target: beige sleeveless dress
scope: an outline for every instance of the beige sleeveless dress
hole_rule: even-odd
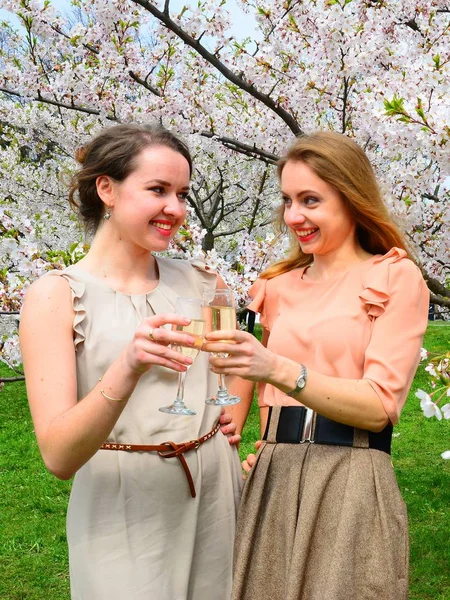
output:
[[[220,431],[198,449],[185,454],[195,485],[197,496],[192,499],[185,473],[178,459],[162,459],[155,453],[99,451],[76,473],[69,503],[67,522],[72,600],[228,600],[231,588],[232,553],[236,514],[241,488],[241,471],[237,451]],[[158,313],[173,312],[177,296],[199,297],[215,288],[217,276],[186,261],[157,258],[160,280],[157,288],[144,295],[126,295],[115,291],[77,265],[51,274],[65,277],[71,287],[75,314],[74,324],[79,398],[84,398],[130,339],[143,318]],[[218,420],[220,409],[205,404],[205,399],[217,390],[217,377],[209,371],[207,353],[200,353],[186,377],[185,399],[188,406],[197,410],[197,416],[178,416],[161,413],[157,409],[174,401],[177,388],[177,373],[156,366],[143,376],[108,439],[114,442],[134,444],[157,444],[167,441],[182,442],[197,438],[210,431]]]

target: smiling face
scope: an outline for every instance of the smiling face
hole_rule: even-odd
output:
[[[281,176],[281,190],[284,202],[284,221],[296,236],[303,252],[307,254],[322,255],[328,255],[348,245],[354,245],[356,225],[338,191],[319,177],[315,173],[309,166],[302,162],[294,161],[288,161],[283,168]]]
[[[108,227],[113,228],[121,241],[126,241],[144,249],[157,252],[165,250],[186,217],[186,198],[189,192],[190,172],[187,160],[179,153],[167,147],[156,146],[145,149],[136,156],[134,169],[123,182],[117,182],[106,176],[98,177],[97,182],[97,190],[100,197],[111,210],[111,217],[107,223]]]

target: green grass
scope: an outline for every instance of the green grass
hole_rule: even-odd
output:
[[[65,514],[71,482],[61,482],[45,471],[37,448],[27,404],[24,384],[9,384],[0,394],[0,559],[0,600],[67,600],[69,596],[68,563],[65,536]],[[411,585],[410,600],[450,600],[450,583],[448,575],[449,555],[448,532],[450,528],[449,506],[450,502],[450,461],[444,461],[439,455],[450,447],[449,422],[441,423],[423,418],[414,391],[419,387],[429,389],[428,375],[420,367],[397,430],[398,435],[393,442],[393,459],[401,490],[408,506],[411,538]],[[424,345],[429,351],[448,350],[450,343],[450,326],[439,323],[429,325]],[[242,457],[252,450],[254,441],[259,438],[257,407],[254,402],[245,431],[240,451]],[[8,370],[0,363],[0,375],[7,376]]]
[[[30,417],[23,383],[8,384],[0,394],[0,528],[2,532],[0,546],[0,599],[5,600],[35,600],[46,597],[50,600],[61,600],[69,598],[67,549],[65,539],[65,516],[70,486],[70,482],[59,481],[45,470],[37,446]],[[0,374],[7,376],[7,370],[1,365]]]

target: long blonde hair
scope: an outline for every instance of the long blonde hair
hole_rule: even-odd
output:
[[[285,165],[289,162],[297,162],[305,164],[321,179],[332,186],[339,192],[356,224],[356,233],[358,241],[362,248],[372,254],[384,254],[395,246],[408,251],[403,235],[393,221],[382,198],[373,169],[365,153],[358,145],[345,135],[334,132],[316,132],[298,138],[278,163],[278,175],[280,179]],[[302,252],[297,239],[284,223],[284,206],[280,206],[274,226],[279,232],[288,233],[291,239],[290,252],[286,258],[271,265],[259,277],[269,279],[296,268],[307,266],[313,262],[313,256]]]

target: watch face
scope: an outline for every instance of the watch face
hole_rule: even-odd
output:
[[[287,395],[293,397],[304,388],[306,384],[307,374],[306,368],[302,365],[302,372],[295,382],[295,389],[290,392],[287,393]]]

